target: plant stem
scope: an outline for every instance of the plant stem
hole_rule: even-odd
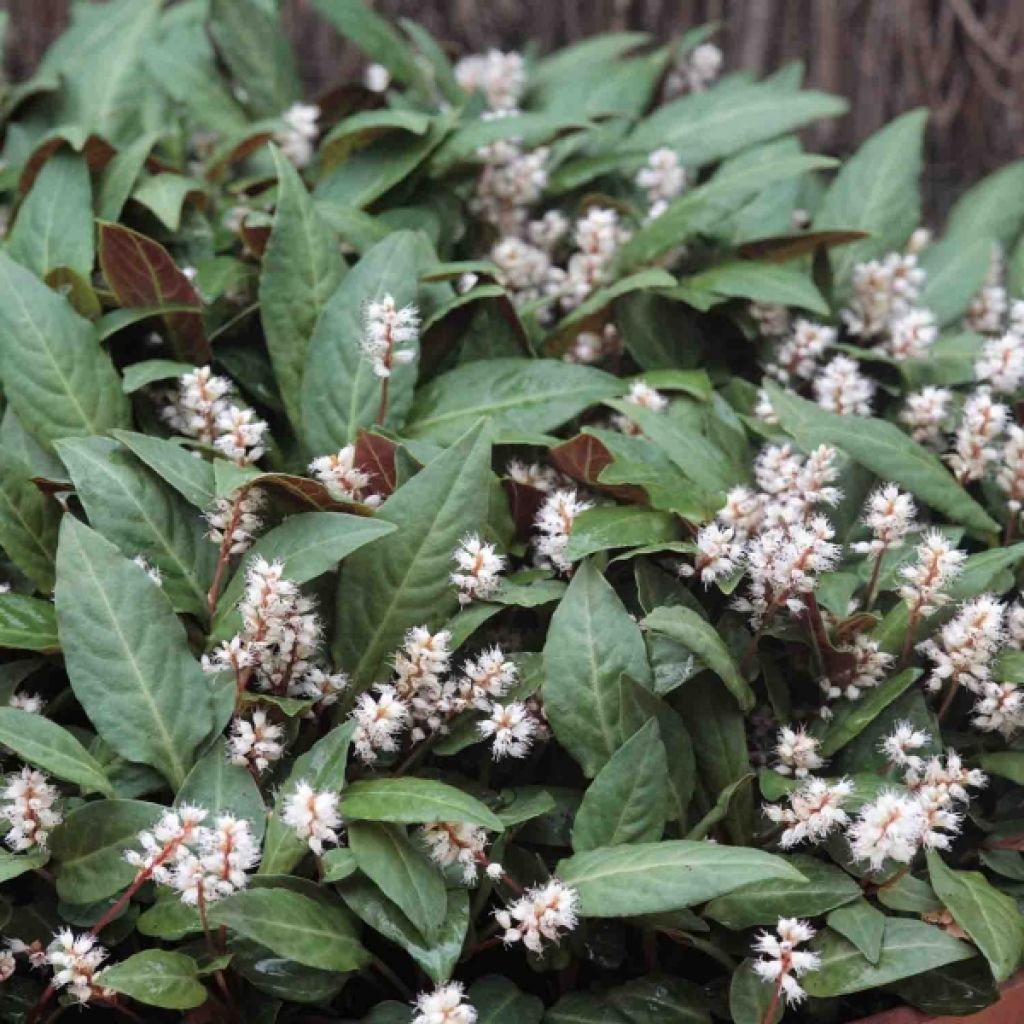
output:
[[[876,557],[872,572],[865,595],[865,611],[870,611],[873,605],[876,595],[876,591],[880,576],[882,560],[886,550],[884,547],[878,553]]]
[[[943,722],[950,709],[960,684],[951,678],[941,704],[937,713],[937,719],[939,723]]]
[[[388,398],[390,377],[386,376],[382,378],[381,393],[381,399],[377,418],[376,422],[378,426],[384,426],[388,405]]]
[[[207,598],[208,611],[212,620],[215,611],[220,587],[230,556],[233,535],[236,530],[241,516],[242,506],[245,496],[245,488],[238,491],[232,506],[231,515],[220,546],[213,580]]]
[[[900,658],[899,670],[905,669],[910,659],[913,647],[913,642],[920,614],[919,610],[915,608],[910,614]]]
[[[775,1019],[781,995],[782,983],[781,976],[776,983],[772,998],[764,1017],[761,1024],[774,1024]]]

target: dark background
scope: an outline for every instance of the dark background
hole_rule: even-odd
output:
[[[931,209],[945,207],[949,195],[1024,152],[1024,0],[375,0],[373,6],[384,14],[418,19],[456,53],[490,47],[521,48],[531,41],[543,51],[606,29],[643,29],[661,42],[696,24],[718,20],[723,27],[716,41],[724,50],[727,69],[770,70],[797,58],[805,63],[809,85],[844,95],[852,103],[849,115],[814,127],[808,133],[808,146],[842,156],[894,115],[922,103],[932,109],[925,190]],[[282,0],[283,22],[300,55],[303,72],[311,93],[356,71],[360,58],[314,14],[310,0]],[[66,23],[69,0],[0,0],[11,17],[5,58],[8,75],[16,80],[31,72],[45,48]]]

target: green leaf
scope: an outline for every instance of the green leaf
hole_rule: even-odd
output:
[[[843,166],[826,193],[813,221],[814,230],[853,229],[869,232],[871,237],[833,250],[830,255],[834,277],[841,286],[848,286],[854,264],[868,260],[900,247],[920,222],[920,199],[918,180],[921,171],[923,139],[928,110],[918,109],[904,114],[871,136]]]
[[[214,502],[215,491],[213,467],[208,463],[190,454],[188,450],[173,441],[124,430],[113,431],[116,439],[151,469],[163,478],[194,506],[202,510],[208,509]]]
[[[395,80],[424,92],[429,92],[429,86],[423,70],[414,53],[400,34],[394,30],[389,22],[369,8],[362,0],[315,0],[315,7],[319,13],[371,60],[386,67]]]
[[[915,920],[887,917],[881,953],[876,965],[869,962],[854,945],[834,931],[826,930],[814,943],[822,961],[820,969],[807,974],[801,981],[807,992],[814,997],[836,996],[872,989],[971,957],[975,954],[971,946],[948,935],[938,927]]]
[[[394,524],[399,529],[366,551],[356,552],[345,564],[338,591],[335,643],[337,659],[350,671],[358,688],[365,688],[378,679],[387,658],[401,642],[406,630],[420,623],[433,627],[446,621],[458,603],[448,579],[453,551],[464,534],[481,531],[487,517],[490,470],[490,442],[483,424],[479,424],[399,488],[379,509],[375,518]]]
[[[336,888],[347,905],[366,925],[405,950],[436,985],[448,981],[452,976],[464,945],[469,923],[469,895],[466,889],[453,889],[447,893],[447,914],[443,927],[435,940],[429,942],[421,936],[405,915],[368,879],[358,874],[346,879]]]
[[[376,822],[350,821],[348,825],[349,844],[359,869],[376,884],[385,895],[402,910],[412,924],[429,942],[439,934],[446,915],[446,891],[443,876],[423,850],[412,843],[401,826]]]
[[[477,1024],[539,1024],[544,1013],[544,1003],[536,996],[523,993],[507,977],[496,975],[487,975],[473,982],[467,993],[467,1001],[477,1010]]]
[[[102,737],[125,759],[155,766],[176,789],[184,780],[195,749],[214,725],[209,682],[189,650],[185,631],[164,594],[143,571],[97,533],[68,515],[62,523],[57,559],[56,610],[66,666],[74,694]]]
[[[103,769],[68,730],[40,715],[10,707],[0,707],[0,743],[14,751],[21,758],[64,780],[80,785],[86,792],[93,791],[113,797],[113,789]]]
[[[314,790],[341,790],[345,783],[345,773],[354,723],[347,723],[331,730],[295,761],[287,782],[278,793],[268,825],[259,874],[284,874],[290,872],[310,850],[307,843],[297,837],[293,829],[282,821],[281,815],[284,803],[298,781],[306,780]]]
[[[985,534],[997,531],[998,526],[978,503],[958,484],[936,455],[917,444],[893,424],[880,419],[862,417],[850,418],[826,411],[813,403],[766,382],[766,387],[772,406],[782,425],[804,449],[823,444],[834,445],[882,479],[895,481],[922,501],[976,532]]]
[[[763,979],[754,971],[752,959],[748,958],[732,973],[729,991],[729,1010],[733,1024],[779,1024],[785,1011],[781,1001],[777,1001],[775,1010],[770,1022],[766,1018],[774,996],[774,986]]]
[[[37,176],[29,193],[18,208],[17,217],[8,237],[7,251],[16,260],[42,278],[57,267],[67,267],[86,280],[90,277],[95,256],[93,234],[92,195],[89,173],[85,158],[67,151],[61,151],[51,156]]]
[[[400,308],[416,300],[418,237],[409,231],[396,231],[372,247],[347,274],[326,303],[309,340],[301,397],[303,431],[310,450],[319,453],[333,451],[355,441],[358,428],[374,425],[381,399],[382,380],[375,375],[361,347],[365,306],[389,293]],[[396,365],[389,380],[387,426],[401,428],[412,402],[417,373],[416,362]]]
[[[161,138],[158,133],[153,132],[142,136],[117,153],[103,171],[99,179],[99,189],[96,203],[98,219],[108,221],[117,221],[153,148]]]
[[[352,876],[358,869],[354,856],[351,850],[347,848],[333,848],[325,851],[321,859],[323,866],[322,882],[335,882],[342,881]]]
[[[554,611],[544,648],[544,701],[551,728],[562,745],[572,754],[588,777],[593,777],[624,742],[622,700],[618,679],[625,674],[645,684],[650,681],[650,670],[641,632],[592,560],[580,564],[562,601]]]
[[[982,237],[994,239],[1006,246],[1014,242],[1024,223],[1024,203],[1020,202],[1024,190],[1024,162],[1019,161],[999,169],[964,192],[953,205],[947,218],[946,237],[957,240],[960,244],[968,244],[974,239]]]
[[[634,980],[609,991],[606,996],[609,1004],[616,1009],[632,1024],[711,1024],[710,1002],[698,985],[670,975],[649,975]]]
[[[806,273],[791,266],[740,260],[717,266],[685,279],[667,294],[682,298],[698,308],[706,309],[720,302],[735,298],[793,306],[825,316],[829,315],[829,307],[815,284]]]
[[[163,172],[146,177],[135,189],[131,197],[136,202],[147,208],[169,231],[176,232],[180,229],[185,206],[189,199],[201,203],[205,198],[202,184],[193,178],[169,172]]]
[[[279,955],[307,966],[329,971],[346,972],[359,969],[369,961],[370,955],[359,943],[352,921],[342,909],[285,889],[251,889],[238,892],[208,908],[211,924],[226,926],[236,933],[261,944]]]
[[[661,739],[656,719],[650,719],[617,750],[598,773],[586,791],[573,825],[572,842],[576,852],[631,843],[653,842],[661,839],[665,824],[668,789],[666,780],[668,771],[665,747]]]
[[[278,180],[277,202],[272,229],[263,256],[259,287],[260,313],[267,345],[282,398],[291,421],[298,428],[301,424],[302,382],[310,340],[319,317],[341,280],[345,268],[332,231],[320,216],[300,176],[275,146],[271,148]]]
[[[63,822],[51,835],[50,846],[55,869],[57,895],[66,902],[84,904],[105,900],[129,885],[135,877],[138,870],[123,859],[125,849],[138,848],[138,833],[153,826],[165,809],[159,805],[135,800],[104,800],[84,804],[69,813]]]
[[[0,594],[0,648],[9,648],[38,651],[44,653],[54,652],[60,649],[57,628],[57,621],[53,605],[49,602],[15,593]]]
[[[579,560],[597,552],[616,548],[642,546],[674,541],[679,536],[674,517],[666,512],[632,506],[599,506],[584,511],[573,522],[565,556],[571,561]]]
[[[980,872],[950,870],[936,850],[930,850],[927,855],[930,880],[936,894],[952,915],[955,921],[979,948],[987,960],[997,983],[1005,981],[1018,969],[1024,956],[1024,922],[1015,899],[995,888]]]
[[[261,842],[266,826],[266,810],[262,795],[251,774],[245,767],[234,764],[229,760],[224,740],[219,738],[195,764],[176,795],[175,804],[179,806],[186,803],[198,805],[208,809],[211,821],[224,813],[249,822],[257,842]]]
[[[664,146],[672,148],[685,166],[694,167],[713,162],[757,144],[779,136],[818,118],[838,116],[847,109],[844,99],[819,92],[805,91],[780,93],[769,81],[726,90],[719,88],[681,98],[662,106],[641,122],[623,144],[625,150],[645,152]]]
[[[789,864],[804,876],[803,880],[782,877],[772,880],[745,885],[710,902],[702,914],[737,932],[758,925],[774,925],[779,916],[816,917],[859,898],[861,890],[856,881],[839,868],[809,856],[797,854],[787,858]]]
[[[136,363],[124,368],[122,379],[122,389],[125,394],[131,394],[142,389],[152,383],[178,378],[184,374],[191,372],[194,368],[191,364],[165,359],[152,359]]]
[[[287,37],[281,30],[276,5],[268,5],[260,0],[211,0],[209,30],[219,52],[235,80],[244,91],[247,106],[256,117],[270,117],[282,112],[301,96],[301,87],[293,53]]]
[[[121,392],[119,377],[106,354],[98,346],[92,324],[76,315],[68,303],[4,253],[0,252],[0,372],[6,396],[24,426],[48,449],[61,437],[101,434],[131,424],[128,399]]]
[[[358,780],[347,787],[342,798],[342,814],[347,819],[401,823],[460,822],[481,826],[491,831],[500,832],[504,827],[500,819],[485,805],[475,798],[457,788],[438,781],[413,777]]]
[[[145,1005],[175,1010],[190,1009],[201,1005],[207,1000],[207,991],[198,979],[196,961],[182,953],[156,949],[149,949],[135,954],[99,972],[95,981],[103,987],[125,995]]]
[[[859,950],[870,963],[877,964],[881,954],[886,922],[886,916],[861,897],[851,904],[832,911],[827,918],[828,926],[848,940]]]
[[[802,874],[784,859],[758,850],[682,840],[671,840],[656,843],[602,848],[577,854],[559,863],[556,873],[564,883],[578,889],[581,913],[585,917],[626,917],[678,909],[700,904],[756,881],[769,882],[779,879],[801,880]]]
[[[213,577],[217,551],[206,535],[206,523],[183,498],[112,438],[72,438],[57,443],[57,451],[67,468],[92,527],[117,546],[127,559],[141,555],[163,575],[162,588],[176,611],[206,617],[207,593]]]
[[[821,740],[821,755],[829,758],[861,733],[887,707],[896,700],[923,674],[921,669],[911,668],[899,673],[878,686],[867,690],[857,701],[843,701],[837,707]]]
[[[247,567],[257,558],[282,561],[287,578],[298,584],[303,584],[331,570],[342,560],[363,546],[394,533],[396,527],[381,519],[324,511],[315,511],[292,515],[259,539],[236,570],[218,603],[213,630],[214,639],[227,639],[241,627],[236,605],[242,597]]]
[[[499,358],[466,363],[432,380],[417,392],[405,432],[408,436],[425,438],[440,444],[450,444],[482,416],[491,417],[499,441],[502,434],[526,430],[541,432],[554,430],[600,400],[621,393],[622,385],[618,379],[593,368],[565,363],[558,360]]]
[[[934,313],[937,322],[941,325],[952,324],[964,314],[971,300],[983,286],[992,261],[993,241],[987,237],[966,238],[948,237],[924,250],[918,262],[927,275],[920,297],[920,304]]]
[[[57,533],[59,527],[60,509],[56,502],[42,492],[33,482],[34,471],[5,446],[0,446],[0,545],[15,564],[44,592],[52,590],[54,580]]]
[[[137,928],[140,934],[169,941],[176,941],[202,931],[202,922],[197,908],[182,903],[179,895],[176,891],[164,889],[154,904],[142,913],[137,920]]]
[[[999,776],[1024,786],[1024,752],[1002,751],[983,754],[979,759],[979,765],[985,771]]]
[[[50,850],[37,848],[25,853],[14,853],[5,849],[0,850],[0,884],[9,881],[37,868],[42,867],[47,863],[50,857]]]
[[[651,631],[667,636],[692,652],[713,672],[718,676],[736,699],[741,709],[748,711],[753,708],[755,701],[754,693],[740,672],[717,630],[705,619],[689,608],[676,606],[656,609],[643,621]]]

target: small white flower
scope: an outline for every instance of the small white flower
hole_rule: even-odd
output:
[[[378,63],[370,63],[364,71],[363,81],[366,88],[373,92],[380,93],[386,92],[391,83],[391,75],[387,68]]]
[[[900,413],[900,420],[911,428],[911,433],[914,440],[923,443],[934,443],[938,442],[947,419],[952,398],[952,392],[944,388],[929,386],[918,392],[908,394],[903,409]]]
[[[743,565],[746,547],[744,541],[736,537],[736,529],[728,526],[724,527],[716,523],[709,523],[699,529],[696,537],[697,555],[691,572],[699,576],[706,587],[733,574]],[[681,575],[689,575],[686,567],[681,567]]]
[[[922,767],[923,761],[921,757],[909,752],[926,746],[931,738],[927,732],[917,729],[911,722],[904,720],[896,723],[891,733],[880,742],[879,750],[886,755],[891,765],[916,769]]]
[[[494,916],[500,927],[504,929],[503,940],[506,944],[522,941],[526,948],[538,954],[542,951],[544,939],[558,944],[564,932],[572,931],[577,926],[579,897],[577,891],[552,877],[547,883],[526,890],[524,894],[506,908],[495,911]]]
[[[486,861],[485,851],[487,838],[485,829],[462,822],[434,822],[423,825],[422,834],[431,858],[442,867],[457,864],[462,868],[464,881],[469,885],[477,880],[480,863]]]
[[[962,421],[955,435],[954,452],[946,457],[958,480],[963,483],[981,479],[985,474],[987,466],[998,459],[999,451],[995,443],[1003,432],[1010,418],[1010,409],[1005,405],[994,401],[988,388],[980,388],[965,401]]]
[[[665,211],[668,204],[682,193],[687,183],[687,174],[674,150],[667,148],[660,148],[649,154],[646,165],[635,176],[635,184],[646,191],[649,208],[648,219],[654,219]]]
[[[979,698],[974,708],[972,721],[975,727],[984,732],[998,732],[1008,739],[1024,727],[1024,691],[1014,683],[989,681],[982,684],[977,691]]]
[[[853,784],[845,778],[833,784],[819,778],[810,778],[789,796],[789,807],[768,804],[763,807],[765,815],[772,821],[786,826],[780,837],[780,847],[787,849],[806,841],[816,844],[824,840],[834,829],[845,826],[849,820],[841,805],[852,795]]]
[[[810,380],[818,370],[819,362],[829,347],[836,342],[837,329],[799,318],[794,324],[791,335],[777,348],[773,360],[766,368],[768,373],[784,384],[788,384],[793,380]],[[765,330],[762,324],[762,332],[769,333]]]
[[[58,931],[46,951],[47,961],[54,971],[51,983],[55,989],[67,989],[73,998],[80,1003],[85,1003],[91,998],[94,988],[94,976],[108,954],[92,933],[83,933],[76,936],[71,930],[66,928]]]
[[[1005,605],[989,595],[982,595],[963,606],[954,618],[942,626],[937,637],[929,638],[917,647],[933,662],[933,668],[926,685],[933,690],[939,690],[946,680],[975,692],[990,678],[991,662],[1005,642]]]
[[[913,308],[902,314],[892,321],[885,341],[879,348],[898,361],[924,358],[936,340],[939,332],[932,311],[922,308]]]
[[[239,502],[234,496],[216,499],[213,507],[205,515],[210,528],[207,536],[215,543],[224,544],[227,537],[229,555],[243,553],[249,549],[264,524],[259,514],[265,500],[264,492],[258,488],[250,487]]]
[[[872,414],[871,403],[875,389],[873,381],[863,375],[856,361],[846,356],[841,355],[833,358],[813,381],[813,389],[818,405],[827,410],[845,416],[864,416],[869,418]]]
[[[1007,430],[1007,441],[1002,451],[1001,464],[996,472],[996,483],[1007,496],[1007,507],[1011,515],[1019,515],[1024,509],[1024,429],[1012,424]]]
[[[482,92],[491,109],[497,111],[515,111],[527,85],[526,62],[519,52],[505,53],[493,48],[485,54],[470,55],[459,60],[454,69],[456,80],[461,88],[467,92]]]
[[[779,918],[776,928],[776,935],[762,931],[755,941],[753,949],[762,956],[753,962],[754,971],[764,980],[776,986],[789,1005],[796,1005],[805,998],[806,993],[796,979],[807,972],[818,970],[822,964],[818,953],[800,950],[796,947],[811,940],[816,933],[807,922],[796,919]]]
[[[45,707],[46,703],[42,697],[36,694],[24,693],[16,693],[12,694],[9,700],[9,706],[15,708],[34,714],[40,714]]]
[[[325,843],[339,843],[338,831],[343,824],[339,810],[339,794],[332,791],[317,791],[304,779],[297,782],[293,790],[285,799],[282,812],[282,822],[293,829],[298,838],[307,842],[314,855],[322,855]]]
[[[204,903],[214,902],[248,886],[249,878],[247,873],[258,865],[260,858],[259,845],[253,835],[249,821],[226,814],[220,816],[212,826],[201,830],[196,855],[185,858],[177,864],[171,884],[181,893],[182,903],[198,906],[201,892]]]
[[[788,727],[782,727],[779,732],[774,750],[777,763],[772,766],[780,774],[803,779],[814,772],[824,764],[823,760],[819,754],[820,740],[807,734],[802,727],[795,730]]]
[[[262,774],[272,762],[279,760],[283,753],[283,742],[284,731],[281,726],[270,722],[266,712],[257,708],[249,718],[238,716],[232,719],[227,746],[228,757],[233,764],[250,768],[257,774]]]
[[[949,600],[945,591],[950,583],[959,575],[966,560],[966,553],[956,548],[939,531],[928,531],[915,550],[916,561],[901,567],[899,573],[904,582],[899,591],[901,597],[908,605],[913,615],[930,615]]]
[[[996,393],[1012,394],[1019,391],[1024,380],[1024,336],[1016,331],[1010,331],[1001,337],[987,341],[983,346],[982,353],[974,366],[975,378],[980,382],[987,382]]]
[[[911,495],[901,492],[897,485],[889,483],[881,486],[870,495],[866,504],[863,522],[873,532],[873,540],[869,542],[859,542],[852,545],[853,550],[859,553],[877,554],[900,545],[907,534],[916,529],[916,506]]]
[[[863,806],[857,819],[850,827],[847,834],[855,861],[867,860],[874,871],[880,869],[888,858],[906,864],[910,863],[921,845],[928,826],[927,818],[921,804],[916,800],[892,790],[885,790],[872,802]]]
[[[321,112],[318,106],[310,104],[295,103],[281,115],[283,126],[275,132],[274,138],[287,159],[301,170],[309,164],[314,152],[314,144],[317,134],[317,123]]]
[[[50,832],[63,821],[63,817],[58,807],[59,792],[42,773],[25,765],[20,772],[8,778],[0,795],[3,801],[0,805],[0,818],[9,822],[11,826],[4,839],[7,845],[16,852],[46,847]]]
[[[379,752],[392,752],[398,749],[397,737],[410,723],[411,717],[408,705],[400,699],[394,686],[388,685],[377,685],[377,698],[368,693],[361,694],[351,715],[357,724],[353,737],[353,745],[358,756],[365,762],[370,763],[377,759]]]
[[[496,553],[495,545],[483,542],[475,533],[462,538],[453,556],[457,569],[450,574],[450,581],[459,591],[458,596],[460,605],[465,605],[475,600],[487,600],[497,592],[501,583],[500,575],[505,567],[505,558]]]
[[[535,543],[538,560],[541,564],[549,564],[562,572],[568,572],[572,564],[565,554],[569,534],[577,516],[592,507],[591,503],[580,500],[575,489],[553,491],[539,508],[533,524],[538,533]]]
[[[414,305],[398,308],[393,297],[386,293],[381,299],[367,303],[363,315],[363,334],[361,340],[362,351],[371,364],[375,375],[380,378],[390,377],[394,364],[404,364],[412,362],[416,356],[415,344],[419,337],[419,313]]]
[[[369,489],[371,481],[370,476],[355,466],[355,445],[349,445],[340,449],[337,453],[319,457],[313,460],[308,467],[310,474],[324,484],[331,493],[340,500],[361,502],[371,507],[377,507],[381,502],[381,496],[373,493]]]
[[[456,981],[438,986],[433,992],[418,994],[414,1003],[416,1011],[411,1024],[474,1024],[477,1019],[477,1011],[465,999],[463,986]]]
[[[495,760],[510,756],[514,758],[524,758],[531,748],[537,729],[536,722],[524,703],[512,702],[504,706],[494,701],[488,708],[488,717],[478,723],[478,730],[483,737],[492,740],[492,753]]]
[[[175,866],[191,856],[190,847],[198,842],[202,833],[202,823],[208,815],[207,810],[195,805],[183,804],[176,809],[165,811],[152,829],[143,830],[138,835],[137,841],[142,850],[129,849],[124,852],[123,859],[137,869],[136,879],[150,878],[161,884],[171,885]]]
[[[486,709],[489,699],[502,698],[515,684],[518,677],[518,671],[514,662],[507,659],[499,645],[481,652],[476,659],[467,660],[462,667],[463,679],[461,689],[467,702],[473,702]]]

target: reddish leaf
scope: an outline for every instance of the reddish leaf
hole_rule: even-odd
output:
[[[21,173],[18,184],[19,192],[23,195],[29,191],[39,172],[50,156],[64,146],[68,146],[76,152],[83,152],[91,171],[101,171],[117,152],[107,141],[97,135],[88,135],[82,144],[80,139],[73,139],[60,134],[56,134],[40,143],[30,155]]]
[[[99,259],[102,270],[110,287],[121,305],[130,308],[158,308],[168,306],[187,306],[195,311],[164,314],[164,320],[171,334],[178,357],[199,364],[207,363],[211,358],[211,349],[204,330],[201,314],[201,299],[183,272],[177,267],[164,247],[157,242],[124,226],[102,221],[99,228]]]
[[[648,497],[642,488],[631,485],[610,485],[600,483],[598,478],[603,470],[615,460],[605,445],[591,434],[580,434],[570,440],[550,450],[551,459],[557,468],[575,480],[631,503],[648,505]]]
[[[254,486],[271,490],[303,507],[323,511],[333,511],[365,516],[373,516],[373,510],[362,503],[341,501],[334,498],[322,483],[308,478],[281,473],[266,473],[255,477],[247,484],[246,488]]]
[[[370,477],[369,491],[387,498],[397,487],[397,472],[395,462],[395,455],[398,445],[388,438],[359,429],[355,445],[354,460],[355,467]]]
[[[272,228],[268,225],[255,225],[249,226],[243,218],[240,228],[240,233],[248,251],[258,258],[263,256]]]
[[[529,536],[535,520],[537,512],[546,497],[545,493],[534,487],[506,478],[501,481],[503,488],[508,499],[517,539],[523,539]]]
[[[808,232],[795,235],[770,237],[756,240],[740,245],[738,251],[742,257],[765,260],[769,262],[785,262],[815,251],[820,247],[829,248],[850,243],[868,237],[865,232],[854,230],[828,230],[830,231]]]

